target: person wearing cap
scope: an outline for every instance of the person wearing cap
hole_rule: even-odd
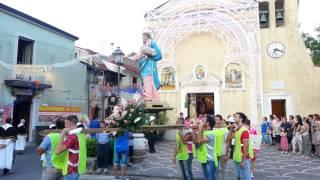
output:
[[[27,132],[25,124],[25,119],[21,119],[20,122],[17,127],[17,139],[15,147],[15,150],[19,153],[17,154],[22,154],[25,148],[26,144],[26,142]]]
[[[68,133],[74,130],[77,130],[77,126],[78,120],[77,116],[71,115],[72,116],[68,116],[65,120],[65,127],[60,134],[60,139],[55,151],[56,154],[62,154],[66,151],[65,160],[63,164],[62,173],[64,177],[64,180],[78,180],[81,174],[85,173],[86,171],[87,152],[86,145],[86,138],[84,134],[80,133],[74,134]]]
[[[57,121],[52,120],[50,121],[49,122],[49,129],[57,129],[56,122]]]
[[[192,166],[192,161],[194,157],[195,153],[195,147],[193,143],[192,134],[192,130],[190,129],[185,129],[184,133],[180,130],[177,131],[176,136],[176,146],[172,160],[175,165],[176,161],[177,160],[178,160],[182,176],[183,176],[183,180],[191,180],[193,179]],[[182,122],[179,118],[176,123],[176,124],[181,126]]]
[[[234,143],[234,139],[227,138],[230,139],[226,141],[226,149],[229,149],[230,147],[230,154],[229,158],[232,159],[233,157]],[[226,122],[226,125],[234,125],[234,117],[230,115],[229,115]],[[234,132],[234,128],[230,128],[229,126],[228,130],[229,130],[228,134],[228,138],[230,135],[230,137],[234,136],[235,130]]]
[[[218,159],[219,165],[216,172],[216,176],[218,180],[222,180],[225,179],[226,172],[225,169],[225,164],[223,160],[225,153],[226,146],[227,142],[228,130],[227,128],[223,126],[223,120],[222,116],[218,114],[219,115],[215,115],[214,120],[215,118],[215,123],[214,134],[216,139],[215,150],[216,154]]]
[[[157,151],[155,149],[155,144],[157,136],[157,132],[155,131],[152,131],[148,132],[148,137],[147,135],[149,150],[150,153],[156,153]],[[150,116],[150,121],[149,121],[151,125],[154,125],[154,122],[152,122],[156,119],[155,118],[154,116]]]

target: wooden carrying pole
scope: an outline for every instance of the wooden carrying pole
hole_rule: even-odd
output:
[[[146,125],[148,126],[143,126],[136,128],[135,132],[140,132],[157,131],[162,131],[174,129],[179,129],[183,127],[183,125]],[[99,133],[104,132],[121,131],[125,131],[125,129],[121,128],[89,128],[83,130],[83,133]],[[59,133],[63,130],[56,129],[50,130],[52,129],[48,129],[40,132],[40,135],[45,135],[51,133]]]
[[[183,125],[146,125],[144,126],[143,126],[136,128],[135,132],[140,132],[157,131],[161,131],[178,129],[182,129],[183,127]],[[89,128],[83,130],[83,133],[99,133],[104,132],[121,131],[125,131],[125,129],[121,128]],[[48,129],[40,132],[40,135],[46,135],[50,133],[59,133],[63,130],[54,129],[52,130]],[[234,128],[234,126],[233,125],[229,125],[227,126],[221,126],[223,127],[230,128]],[[198,128],[197,126],[196,128]]]

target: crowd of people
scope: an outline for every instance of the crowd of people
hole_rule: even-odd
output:
[[[97,167],[96,174],[108,173],[108,163],[110,158],[113,158],[114,171],[113,172],[115,179],[129,179],[126,175],[126,168],[128,164],[129,157],[132,153],[132,133],[127,131],[123,132],[109,132],[93,133],[87,135],[83,133],[83,128],[105,128],[109,125],[104,121],[100,121],[96,118],[93,118],[89,123],[85,123],[79,121],[77,116],[69,116],[66,118],[60,118],[56,121],[54,126],[51,126],[51,129],[63,129],[61,133],[51,133],[47,135],[37,149],[37,154],[44,156],[42,159],[44,168],[42,175],[42,180],[52,180],[63,178],[65,180],[75,180],[79,179],[80,175],[86,172],[87,150],[86,143],[86,139],[90,138],[92,139],[96,139],[97,143]],[[109,151],[114,150],[114,157],[110,157]],[[114,138],[114,145],[112,148],[110,143],[112,138]],[[120,169],[120,177],[118,173]]]
[[[276,145],[281,153],[286,153],[290,152],[299,154],[305,158],[309,158],[313,156],[317,156],[320,157],[320,118],[319,114],[308,115],[307,117],[302,117],[299,115],[294,116],[290,115],[288,121],[285,116],[280,118],[275,113],[268,118],[264,117],[261,127],[262,139],[262,143],[265,144]]]
[[[202,167],[203,177],[206,180],[226,179],[226,164],[229,159],[233,160],[235,166],[234,175],[235,179],[248,180],[252,178],[253,176],[255,161],[255,155],[258,151],[259,147],[255,146],[250,139],[257,135],[257,131],[252,127],[250,125],[250,121],[244,113],[238,112],[233,115],[228,117],[225,121],[221,115],[199,115],[198,119],[194,121],[189,118],[183,118],[183,114],[181,114],[177,121],[177,124],[183,124],[184,126],[183,130],[179,130],[176,135],[176,148],[172,159],[174,163],[178,162],[182,176],[184,180],[193,180],[192,165],[193,158],[196,158]]]
[[[235,166],[234,173],[234,177],[238,179],[245,180],[253,178],[256,156],[260,148],[254,141],[258,135],[256,130],[250,126],[251,122],[244,113],[238,112],[233,115],[228,116],[225,121],[221,115],[199,115],[197,120],[192,120],[188,117],[184,118],[182,112],[176,123],[183,124],[183,128],[178,130],[176,136],[176,147],[172,159],[173,163],[178,163],[184,180],[193,180],[192,165],[192,160],[197,159],[203,171],[203,176],[205,180],[226,179],[226,163],[231,159]],[[43,167],[42,179],[44,180],[64,178],[66,180],[74,180],[79,179],[80,175],[86,172],[87,149],[86,144],[87,138],[97,139],[97,174],[108,173],[108,162],[112,157],[114,166],[113,173],[115,179],[129,179],[126,175],[126,170],[133,153],[133,147],[132,132],[108,132],[94,133],[87,135],[81,132],[85,128],[106,128],[110,124],[109,120],[99,121],[97,117],[92,118],[91,122],[86,123],[76,116],[67,116],[69,117],[57,119],[54,124],[50,124],[49,129],[61,129],[62,133],[51,133],[44,137],[42,142],[37,149],[37,154],[42,155],[43,163]],[[298,115],[294,116],[290,115],[288,120],[284,117],[279,118],[275,113],[268,118],[264,117],[261,126],[262,144],[273,145],[277,147],[281,153],[285,154],[289,152],[298,153],[305,158],[309,158],[313,156],[320,156],[320,116],[316,114],[305,117]],[[26,129],[24,125],[25,121],[21,120],[20,124],[16,128],[12,127],[12,118],[6,118],[2,124],[0,130],[0,162],[0,167],[3,171],[4,176],[10,174],[13,160],[15,156],[15,150],[19,154],[23,153],[25,146]],[[113,137],[114,139],[113,147],[109,145]],[[114,156],[110,157],[110,151],[114,150]]]

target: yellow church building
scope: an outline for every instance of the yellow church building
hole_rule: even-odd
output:
[[[293,114],[305,115],[320,112],[320,67],[315,67],[299,33],[298,15],[299,1],[294,0],[170,0],[145,14],[147,27],[153,30],[156,39],[163,52],[163,60],[158,62],[158,69],[161,82],[160,97],[176,109],[176,113],[182,112],[194,118],[198,115],[208,113],[221,114],[225,117],[239,111],[246,113],[256,126],[261,121],[262,117],[274,113],[280,116],[287,116]]]

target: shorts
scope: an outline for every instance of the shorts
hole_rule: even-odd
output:
[[[127,166],[128,162],[128,151],[124,151],[126,152],[116,153],[116,155],[114,159],[114,165],[116,165]]]

